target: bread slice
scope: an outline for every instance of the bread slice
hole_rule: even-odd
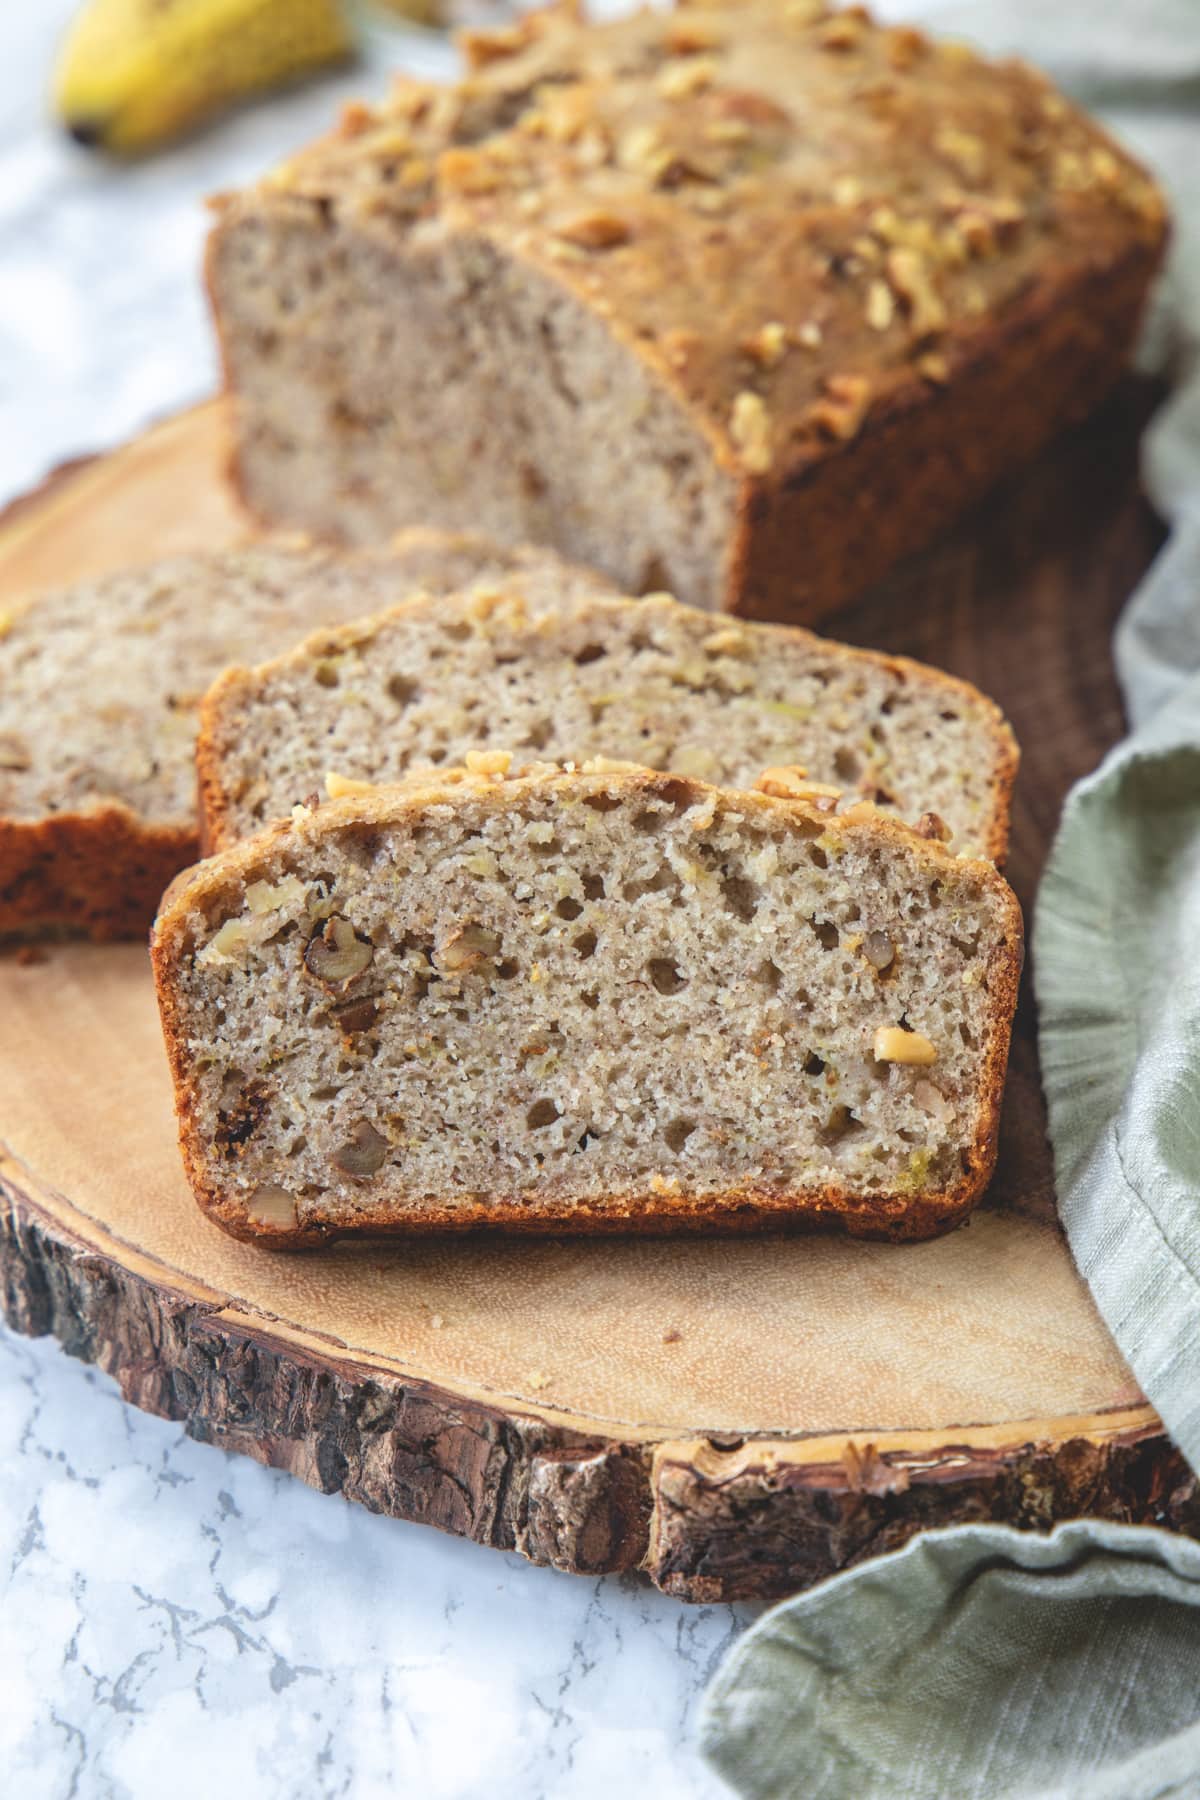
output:
[[[256,669],[228,670],[203,702],[198,755],[204,842],[214,850],[250,833],[323,786],[327,770],[375,783],[395,781],[417,768],[456,764],[485,741],[558,760],[606,755],[736,786],[749,786],[764,767],[802,763],[813,780],[854,790],[915,824],[927,810],[942,816],[957,850],[1003,859],[1017,755],[1014,739],[997,708],[970,686],[917,663],[840,646],[800,629],[722,622],[662,595],[634,601],[578,591],[553,607],[540,606],[512,583],[505,592],[414,599],[373,618],[313,636],[299,648]]]
[[[472,524],[498,538],[543,541],[608,571],[626,592],[666,588],[694,605],[804,622],[870,583],[1100,398],[1124,368],[1167,234],[1164,201],[1146,172],[1035,70],[808,0],[721,0],[588,22],[572,0],[468,41],[468,75],[451,88],[403,81],[381,105],[349,108],[338,130],[223,205],[207,264],[236,426],[235,470],[244,498],[261,516],[353,542],[375,541],[403,523]]]
[[[927,1237],[963,1217],[991,1173],[1021,949],[1020,908],[991,863],[957,857],[860,803],[843,817],[827,795],[787,800],[620,765],[567,772],[547,765],[506,780],[507,755],[476,753],[472,774],[359,794],[297,813],[181,876],[165,900],[152,936],[152,956],[188,1175],[201,1206],[228,1232],[274,1245],[312,1244],[343,1233],[497,1226],[539,1230],[743,1226],[788,1221],[895,1238]]]
[[[609,584],[585,571],[566,567],[553,553],[504,550],[481,539],[417,532],[401,537],[388,552],[348,557],[331,551],[267,546],[183,557],[115,574],[34,599],[0,623],[0,936],[75,929],[99,938],[139,936],[147,930],[167,881],[197,855],[194,749],[197,704],[210,682],[229,662],[271,656],[317,626],[350,619],[420,588],[438,590],[514,578],[545,603],[560,593],[605,590]]]

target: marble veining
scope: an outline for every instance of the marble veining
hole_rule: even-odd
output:
[[[191,1442],[180,1428],[125,1407],[109,1377],[72,1361],[51,1341],[31,1342],[0,1330],[0,1572],[0,1767],[9,1800],[136,1800],[168,1792],[173,1800],[212,1800],[214,1790],[273,1800],[412,1794],[435,1800],[486,1794],[498,1800],[585,1800],[614,1793],[668,1800],[713,1800],[726,1790],[697,1761],[688,1735],[696,1701],[721,1655],[754,1612],[750,1607],[683,1607],[630,1578],[583,1579],[559,1574],[419,1526],[384,1519],[239,1457]]]

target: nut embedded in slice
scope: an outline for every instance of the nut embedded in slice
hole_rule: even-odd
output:
[[[362,1119],[353,1128],[348,1139],[333,1152],[333,1161],[343,1172],[354,1177],[367,1178],[377,1174],[388,1155],[388,1141],[366,1119]]]
[[[372,963],[374,952],[372,942],[359,936],[346,918],[333,915],[325,923],[324,927],[310,939],[304,954],[304,965],[317,979],[330,986],[345,986],[361,976]]]
[[[883,1026],[876,1031],[873,1046],[875,1061],[915,1066],[929,1066],[937,1061],[937,1049],[928,1037],[919,1032],[901,1027]]]
[[[297,1217],[294,1197],[284,1188],[276,1184],[267,1183],[259,1187],[250,1198],[247,1207],[247,1216],[252,1223],[275,1230],[286,1231],[294,1230],[297,1223]]]
[[[881,930],[873,930],[866,933],[863,940],[863,953],[867,960],[881,973],[893,966],[895,959],[895,948],[889,935]]]

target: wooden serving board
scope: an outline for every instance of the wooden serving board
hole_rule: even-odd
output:
[[[40,961],[0,958],[0,1256],[9,1322],[103,1365],[134,1404],[183,1421],[191,1432],[391,1514],[421,1520],[576,1571],[642,1568],[664,1589],[692,1600],[780,1594],[901,1541],[918,1526],[987,1517],[1033,1526],[1088,1511],[1200,1529],[1197,1490],[1103,1328],[1057,1228],[1028,1001],[1019,1016],[997,1183],[971,1225],[935,1243],[900,1248],[780,1234],[739,1241],[448,1240],[280,1257],[232,1241],[200,1217],[183,1182],[146,955],[141,946],[56,946]],[[986,686],[1008,709],[1024,746],[1011,872],[1027,906],[1068,783],[1095,763],[1122,726],[1107,651],[1112,618],[1157,544],[1156,527],[1137,494],[1133,451],[1146,400],[1131,389],[981,510],[956,536],[836,622],[843,635],[939,661]],[[249,530],[222,484],[223,417],[216,402],[158,427],[122,451],[64,471],[0,522],[0,606],[21,591],[178,548],[232,541]]]

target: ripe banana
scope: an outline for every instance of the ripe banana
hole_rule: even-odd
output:
[[[340,0],[88,0],[68,32],[54,76],[54,107],[76,141],[119,154],[137,154],[177,136],[210,114],[246,96],[272,88],[348,57],[353,52],[353,35]]]
[[[431,26],[446,24],[446,0],[370,0],[374,9],[391,15],[395,18]]]

